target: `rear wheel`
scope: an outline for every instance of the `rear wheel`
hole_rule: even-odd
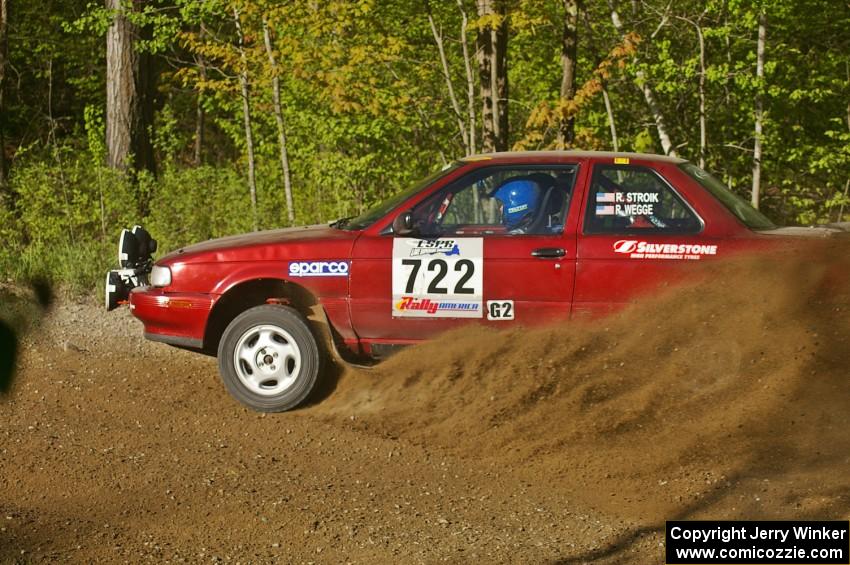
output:
[[[277,305],[263,305],[249,309],[238,316],[226,327],[218,348],[218,360],[221,377],[228,391],[240,402],[257,411],[276,412],[292,409],[305,401],[316,385],[321,366],[321,358],[317,343],[304,318],[295,309]]]

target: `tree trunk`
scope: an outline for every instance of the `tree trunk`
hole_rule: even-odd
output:
[[[456,0],[462,16],[460,36],[464,61],[467,85],[467,108],[468,130],[469,139],[468,144],[471,153],[477,152],[476,129],[475,95],[474,88],[474,77],[472,72],[467,37],[468,17],[463,5],[463,0]]]
[[[472,154],[472,150],[469,144],[469,138],[464,120],[454,89],[450,73],[442,35],[438,30],[429,6],[429,10],[427,16],[432,33],[437,47],[443,73],[444,79],[446,83],[451,105],[456,117],[460,134],[462,139],[466,155]]]
[[[696,26],[699,43],[700,55],[700,71],[698,87],[699,91],[699,108],[700,142],[699,167],[705,169],[706,165],[707,151],[707,132],[706,113],[705,90],[706,61],[705,58],[705,44],[701,26],[698,22]]]
[[[494,118],[496,145],[496,151],[507,151],[509,147],[509,114],[508,107],[509,95],[507,51],[508,37],[507,0],[495,0],[500,23],[492,29],[493,53],[493,72],[494,86],[493,91],[496,98],[494,105],[496,112]]]
[[[636,74],[640,88],[654,121],[664,154],[677,157],[677,154],[669,136],[665,119],[658,104],[653,91],[649,84],[644,72],[639,69]],[[611,12],[611,19],[614,26],[618,33],[624,37],[625,35],[623,26],[619,16],[611,1],[609,0],[609,8]],[[632,61],[636,64],[639,62],[636,56]]]
[[[205,112],[203,105],[202,94],[199,92],[196,99],[196,117],[193,156],[193,166],[198,167],[203,163],[203,149],[205,133]]]
[[[755,99],[755,113],[754,146],[752,174],[753,172],[751,202],[755,209],[759,209],[761,182],[762,136],[763,122],[763,104],[762,95],[764,72],[764,58],[766,35],[766,12],[760,12],[758,22],[757,61],[757,67],[756,71],[757,83]]]
[[[136,172],[144,170],[155,172],[153,148],[150,139],[150,129],[153,123],[153,96],[154,74],[150,55],[138,53],[135,47],[137,41],[151,31],[139,29],[123,13],[134,8],[131,0],[106,0],[106,7],[114,12],[113,20],[107,31],[107,85],[106,104],[107,108],[106,127],[107,163],[111,168],[125,171],[132,168]],[[137,0],[136,5],[141,6],[144,0]],[[140,208],[146,208],[146,203],[140,203]]]
[[[4,102],[5,76],[8,48],[8,34],[7,30],[8,14],[8,0],[0,0],[0,116],[3,116],[5,111]],[[4,128],[5,120],[0,119],[0,205],[7,198],[11,199],[8,183],[8,167],[5,154],[5,145]]]
[[[265,17],[263,19],[264,41],[272,73],[272,83],[273,103],[278,132],[278,138],[282,171],[284,179],[284,187],[289,225],[294,225],[295,218],[290,168],[287,147],[287,142],[281,104],[279,69],[274,55],[268,23]]]
[[[699,157],[698,161],[699,167],[704,169],[706,165],[707,153],[707,126],[705,92],[706,63],[705,50],[705,42],[701,22],[705,12],[695,20],[696,21],[680,16],[673,16],[695,27],[699,48],[699,64],[698,87],[698,98],[699,114],[698,118],[700,131]]]
[[[850,191],[850,179],[849,177],[845,183],[843,194],[843,198],[839,209],[838,214],[837,222],[842,222],[844,216],[845,204],[848,198],[848,191]]]
[[[494,119],[497,109],[494,105],[493,70],[492,66],[493,58],[493,50],[492,35],[489,26],[479,26],[477,33],[477,57],[479,80],[479,93],[482,106],[482,151],[486,153],[496,151],[495,121]],[[493,12],[491,0],[477,0],[478,17],[491,16]]]
[[[248,178],[250,198],[252,210],[253,231],[259,230],[256,185],[254,147],[251,117],[249,84],[247,66],[247,59],[244,48],[244,36],[241,25],[238,8],[233,8],[233,15],[238,38],[238,49],[240,56],[240,67],[239,74],[247,155],[248,159]]]
[[[579,0],[563,0],[564,12],[561,47],[561,55],[562,77],[560,92],[561,99],[569,101],[573,99],[575,94],[575,76],[577,55]],[[575,118],[571,116],[567,119],[562,118],[558,126],[557,144],[559,148],[565,148],[573,145],[575,138]]]
[[[837,222],[843,221],[844,211],[848,196],[848,190],[850,190],[850,177],[848,177],[845,183],[842,202],[839,210]],[[850,62],[845,61],[845,72],[846,70],[847,83],[850,84]],[[846,117],[848,130],[850,130],[850,102],[847,103],[847,113]]]
[[[480,94],[482,105],[482,131],[484,152],[505,151],[508,147],[508,102],[507,49],[508,35],[506,2],[502,0],[477,0],[478,17],[489,19],[486,25],[479,26],[477,39]]]
[[[612,106],[610,100],[607,88],[604,82],[602,84],[602,93],[608,119],[609,126],[612,142],[612,147],[615,152],[619,151],[618,139]]]
[[[196,168],[203,163],[203,149],[205,134],[205,111],[203,103],[203,93],[199,88],[196,99],[196,117],[193,159],[193,164]],[[207,74],[206,56],[201,55],[196,55],[195,61],[199,69],[201,78],[206,82]],[[204,29],[202,25],[199,31],[199,38],[204,38]]]

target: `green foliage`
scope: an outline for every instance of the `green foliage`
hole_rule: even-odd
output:
[[[119,229],[143,221],[161,241],[163,250],[252,228],[239,71],[247,71],[256,157],[258,206],[261,229],[288,225],[271,79],[279,78],[297,224],[308,224],[357,213],[466,151],[428,19],[430,13],[444,42],[448,74],[466,125],[467,78],[461,43],[462,7],[468,17],[467,42],[475,75],[476,32],[499,16],[477,17],[475,2],[413,2],[402,0],[324,0],[320,2],[279,2],[272,0],[143,0],[117,14],[90,0],[55,0],[49,3],[18,2],[10,13],[9,59],[0,125],[11,161],[10,197],[0,204],[0,278],[25,278],[45,273],[80,286],[91,286],[114,259],[113,243]],[[655,121],[637,84],[639,73],[653,89],[678,153],[695,161],[700,157],[699,84],[703,77],[707,127],[706,166],[738,193],[748,197],[751,185],[754,101],[761,94],[765,109],[762,168],[763,208],[777,223],[824,223],[850,213],[846,190],[850,165],[850,6],[825,0],[704,0],[616,2],[625,33],[634,34],[633,49],[623,51],[624,35],[613,27],[609,2],[581,2],[576,86],[583,96],[569,103],[560,100],[563,3],[546,0],[517,0],[508,3],[510,144],[527,141],[530,148],[552,144],[554,124],[567,115],[575,120],[578,148],[612,149],[609,118],[601,93],[603,86],[610,99],[621,150],[660,151]],[[136,49],[155,55],[158,75],[152,138],[160,166],[160,175],[123,176],[105,167],[105,33],[120,14],[142,29]],[[765,79],[755,80],[758,10],[764,10],[768,20]],[[194,144],[198,115],[204,115],[203,165],[195,167]],[[481,147],[481,105],[477,73],[473,87],[476,140]],[[262,22],[268,22],[277,71],[268,62]],[[236,36],[235,8],[244,34],[244,65]],[[142,219],[135,211],[139,200],[150,200],[150,215]],[[704,67],[699,54],[699,34],[704,38]]]
[[[151,214],[145,221],[145,226],[160,241],[160,249],[164,252],[192,243],[226,235],[250,231],[252,224],[250,206],[246,193],[244,178],[236,170],[217,167],[202,166],[194,169],[170,167],[165,170],[156,184],[155,191],[158,196],[152,202]]]
[[[107,270],[113,268],[116,260],[116,251],[114,243],[108,244],[98,241],[72,244],[67,242],[48,246],[38,244],[27,246],[14,253],[6,251],[0,252],[0,274],[9,281],[45,280],[57,285],[63,291],[72,295],[102,293],[101,285]]]
[[[11,186],[16,194],[16,207],[14,212],[20,223],[22,240],[34,245],[52,245],[67,241],[74,243],[102,235],[100,199],[100,188],[104,190],[104,209],[103,220],[108,228],[126,222],[131,214],[126,208],[126,202],[133,202],[130,184],[114,173],[92,165],[89,158],[80,159],[71,147],[56,149],[59,164],[36,158],[28,163],[19,163],[11,180]],[[111,177],[99,182],[98,175],[103,175]]]
[[[104,140],[105,134],[105,124],[102,107],[93,105],[87,105],[84,110],[84,125],[88,150],[92,159],[93,166],[101,166],[106,157],[106,148]]]

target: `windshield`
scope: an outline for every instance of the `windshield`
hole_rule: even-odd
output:
[[[370,209],[359,216],[353,218],[338,225],[339,229],[350,230],[361,230],[366,228],[383,217],[404,201],[440,178],[448,174],[464,164],[461,162],[455,162],[451,164],[423,179],[406,190],[398,193]]]
[[[731,191],[726,186],[713,176],[691,163],[684,163],[678,166],[693,179],[706,189],[745,225],[754,230],[765,230],[776,229],[776,225],[763,214],[754,208],[746,201]]]

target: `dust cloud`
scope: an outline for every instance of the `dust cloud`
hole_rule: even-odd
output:
[[[512,472],[625,518],[656,525],[666,519],[727,518],[850,518],[850,256],[845,242],[820,243],[795,254],[744,259],[707,265],[700,280],[638,303],[617,315],[603,319],[536,329],[462,329],[402,352],[371,371],[347,371],[332,396],[310,411],[355,420],[364,429],[457,453]]]

